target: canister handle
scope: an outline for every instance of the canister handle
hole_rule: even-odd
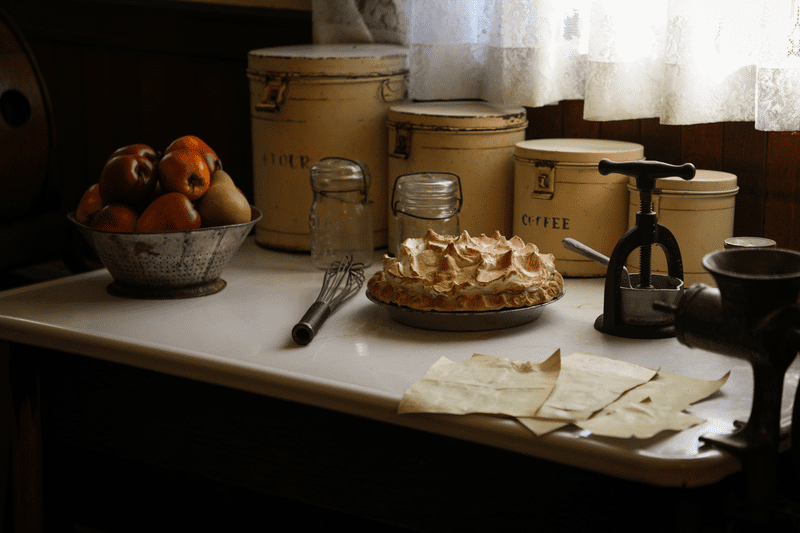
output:
[[[401,175],[396,178],[393,185],[391,199],[390,203],[393,215],[393,216],[397,216],[398,212],[397,205],[399,202],[395,201],[395,193],[398,181],[404,177],[416,174],[423,174],[426,172],[419,172],[415,173],[410,173]],[[460,213],[463,203],[463,195],[461,183],[459,175],[455,173],[449,172],[435,171],[437,172],[427,172],[434,174],[442,174],[455,176],[458,184],[458,190],[459,194],[458,199],[458,204],[456,213]],[[404,212],[402,213],[413,218],[428,220],[438,220],[438,218],[432,217],[424,217]]]
[[[380,97],[384,103],[389,103],[402,100],[406,97],[406,89],[405,76],[399,80],[389,78],[383,81],[380,90]]]

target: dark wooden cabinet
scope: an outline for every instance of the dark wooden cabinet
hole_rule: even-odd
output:
[[[578,532],[594,530],[715,533],[753,531],[735,505],[742,496],[744,478],[739,473],[712,485],[689,488],[669,488],[634,482],[496,448],[333,411],[91,358],[11,343],[0,343],[0,406],[11,416],[0,420],[14,435],[15,531],[89,531],[125,533],[143,531],[293,531],[341,526],[355,532],[442,531],[462,532],[509,531],[534,528],[543,531]],[[787,454],[781,458],[781,494],[794,495],[793,468]]]

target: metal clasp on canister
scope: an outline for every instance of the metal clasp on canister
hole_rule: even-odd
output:
[[[397,124],[395,127],[395,143],[394,150],[388,154],[392,157],[402,159],[408,159],[410,154],[412,129],[410,125],[406,124]]]
[[[556,161],[546,161],[536,160],[534,164],[538,176],[534,187],[531,193],[531,199],[539,199],[552,200],[554,193],[556,178],[556,174],[555,169],[556,165]]]
[[[287,76],[278,76],[274,77],[265,77],[265,92],[261,102],[255,105],[255,110],[259,112],[278,112],[285,99],[285,95],[287,86]]]
[[[554,196],[556,177],[556,161],[551,161],[526,159],[514,156],[514,161],[516,165],[522,165],[528,167],[533,167],[534,171],[532,176],[533,180],[526,184],[525,189],[531,199],[542,200],[551,200]]]

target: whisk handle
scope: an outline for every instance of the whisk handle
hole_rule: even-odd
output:
[[[311,305],[302,318],[292,329],[292,338],[297,344],[306,345],[310,343],[318,330],[331,313],[331,309],[328,303],[317,301]]]

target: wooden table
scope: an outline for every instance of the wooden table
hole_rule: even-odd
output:
[[[0,339],[6,341],[2,358],[7,425],[11,430],[18,525],[51,526],[93,521],[128,531],[154,526],[149,520],[170,511],[160,526],[278,520],[343,522],[375,531],[375,524],[356,517],[423,530],[483,531],[548,526],[558,531],[585,530],[600,521],[619,530],[682,531],[721,526],[725,502],[738,490],[740,463],[735,457],[698,441],[703,432],[732,430],[734,420],[748,417],[752,393],[751,370],[747,361],[686,348],[673,339],[649,340],[622,339],[597,332],[592,323],[602,311],[602,279],[567,279],[565,296],[530,324],[491,332],[437,332],[400,325],[360,293],[332,315],[310,345],[298,346],[291,339],[290,330],[315,298],[323,275],[311,266],[309,256],[261,249],[249,238],[222,276],[229,285],[216,295],[180,300],[138,300],[113,297],[105,291],[111,278],[101,270],[0,293]],[[441,355],[460,362],[479,352],[539,363],[559,347],[564,355],[580,350],[703,379],[717,379],[730,369],[731,377],[718,393],[690,409],[708,422],[680,433],[667,432],[646,440],[600,438],[571,428],[538,438],[514,420],[480,416],[397,415],[396,407],[403,394]],[[799,370],[795,363],[786,375],[784,425],[788,425]]]

